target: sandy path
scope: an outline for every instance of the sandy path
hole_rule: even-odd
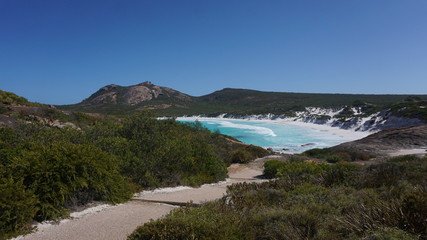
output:
[[[152,219],[156,219],[162,217],[175,207],[172,206],[160,204],[131,201],[124,204],[109,207],[101,211],[80,218],[62,222],[56,225],[44,224],[38,227],[38,231],[32,234],[23,237],[19,237],[18,239],[57,240],[64,240],[68,239],[73,240],[117,239],[126,239],[126,236],[132,232],[138,226]]]
[[[126,239],[127,236],[134,231],[136,227],[148,222],[152,219],[158,219],[170,212],[176,206],[156,203],[150,203],[134,200],[126,203],[114,206],[108,206],[104,209],[99,211],[88,211],[88,214],[74,214],[77,218],[61,221],[61,224],[43,224],[38,226],[38,231],[28,235],[19,237],[16,239],[35,240],[116,240]],[[171,189],[156,191],[143,192],[135,195],[135,199],[140,199],[181,202],[187,202],[191,201],[197,203],[214,200],[222,197],[226,192],[226,187],[234,183],[243,182],[247,182],[264,181],[254,177],[262,174],[262,160],[252,164],[244,165],[238,164],[234,164],[228,168],[229,174],[229,178],[225,181],[213,184],[204,185],[199,188],[187,188],[179,187],[175,189]]]

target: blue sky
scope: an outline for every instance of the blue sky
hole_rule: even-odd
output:
[[[150,1],[138,0],[51,0],[0,0],[0,89],[14,92],[33,101],[54,104],[69,104],[79,102],[103,86],[113,83],[125,86],[150,81],[157,85],[170,87],[195,96],[203,95],[226,87],[243,88],[272,91],[329,93],[427,94],[427,1],[423,0],[198,0],[154,0]]]

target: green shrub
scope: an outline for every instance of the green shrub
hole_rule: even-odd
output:
[[[5,114],[9,112],[9,109],[4,105],[0,103],[0,114]]]
[[[62,142],[58,142],[45,146],[38,144],[33,144],[22,152],[22,156],[16,159],[10,166],[14,171],[16,176],[22,176],[26,185],[32,190],[39,200],[38,207],[39,209],[36,216],[37,220],[53,219],[64,216],[67,212],[65,208],[66,204],[75,204],[80,205],[92,200],[103,200],[115,203],[124,201],[130,198],[130,187],[119,173],[118,163],[108,155],[97,148],[89,145],[76,145]]]
[[[295,180],[298,182],[304,182],[312,180],[324,173],[329,166],[325,164],[319,164],[315,162],[305,162],[301,161],[299,162],[291,162],[287,163],[280,168],[279,168],[277,172],[277,176],[280,178],[286,179]]]
[[[244,149],[237,149],[239,150],[235,150],[231,155],[231,162],[234,163],[246,163],[250,161],[251,157],[252,157],[250,153]]]
[[[352,159],[350,154],[346,152],[338,152],[340,153],[336,153],[336,155],[342,158],[342,161],[351,161]]]
[[[0,90],[0,103],[7,104],[14,104],[25,105],[30,104],[28,101],[28,100],[13,93]]]
[[[329,163],[336,163],[340,161],[345,161],[345,158],[341,156],[335,155],[331,155],[326,157],[326,161]]]
[[[185,208],[172,211],[166,218],[151,222],[137,228],[128,238],[128,240],[159,239],[195,239],[228,240],[232,240],[245,239],[240,229],[241,227],[237,218],[234,216],[219,209],[217,203],[208,203],[205,207],[192,209]]]
[[[269,160],[264,163],[264,177],[269,178],[275,178],[279,169],[287,165],[286,164],[286,163],[281,161],[275,160]]]
[[[322,149],[318,148],[315,148],[308,150],[301,154],[309,157],[320,158],[324,158],[325,156],[332,155],[334,153],[331,149],[325,148]]]
[[[6,239],[17,235],[18,234],[23,234],[31,229],[29,225],[37,211],[37,200],[31,191],[27,190],[22,181],[13,180],[11,177],[5,177],[4,172],[0,171],[3,176],[0,177],[0,239]]]
[[[326,169],[326,170],[322,175],[322,184],[327,185],[325,186],[342,185],[349,185],[353,184],[353,181],[355,177],[359,174],[361,167],[357,165],[349,163],[344,162],[340,162],[336,164]]]
[[[231,153],[231,162],[234,163],[247,163],[252,160],[254,160],[261,157],[267,156],[269,153],[269,151],[257,146],[251,145],[247,145],[249,146],[242,147],[236,150]]]
[[[360,178],[357,183],[357,187],[362,188],[375,188],[385,186],[389,186],[396,185],[400,181],[404,179],[406,172],[404,167],[391,162],[385,162],[387,163],[382,163],[366,167],[361,173]]]
[[[400,228],[411,233],[427,236],[427,192],[418,190],[418,191],[405,195],[402,202],[401,209],[402,219],[400,222]]]

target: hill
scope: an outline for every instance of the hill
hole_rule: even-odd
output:
[[[139,84],[125,87],[113,84],[102,87],[96,92],[80,103],[71,105],[57,106],[60,108],[66,110],[72,110],[110,114],[127,114],[147,109],[188,108],[189,104],[194,101],[193,97],[170,88],[157,86],[148,81]]]
[[[166,116],[198,115],[217,116],[224,113],[238,115],[261,114],[281,114],[288,115],[298,111],[304,111],[306,107],[339,108],[345,106],[360,105],[364,105],[366,110],[374,112],[391,105],[409,99],[427,100],[427,95],[419,95],[415,96],[407,95],[377,95],[355,94],[327,94],[305,93],[277,92],[268,92],[244,89],[239,89],[227,88],[200,97],[196,97],[165,87],[157,86],[148,81],[140,84],[126,87],[113,84],[103,87],[89,97],[78,104],[58,106],[57,107],[64,110],[72,110],[110,114],[127,114],[146,109],[155,109],[159,115]]]

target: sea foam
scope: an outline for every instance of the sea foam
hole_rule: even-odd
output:
[[[277,136],[273,130],[269,128],[265,127],[256,126],[239,123],[235,123],[228,121],[218,121],[213,123],[218,124],[219,124],[221,128],[231,128],[248,130],[248,132],[260,135],[263,135],[275,137]],[[207,123],[209,124],[209,120]]]

